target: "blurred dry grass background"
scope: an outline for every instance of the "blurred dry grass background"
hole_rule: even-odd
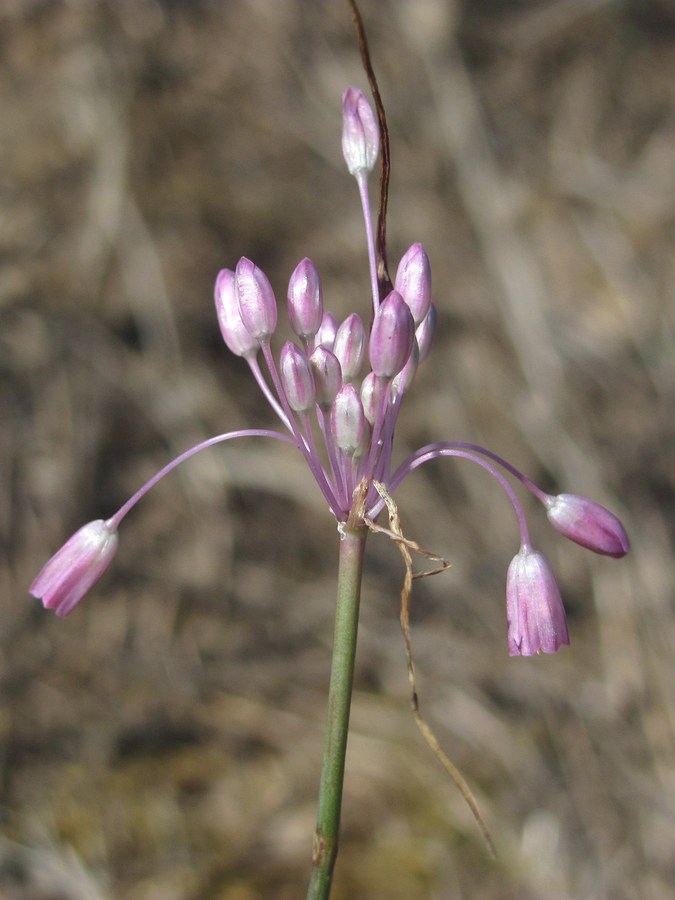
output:
[[[320,760],[334,597],[336,532],[307,473],[285,446],[229,445],[198,457],[155,490],[124,524],[118,558],[106,578],[70,619],[59,622],[27,597],[26,587],[45,559],[83,522],[112,512],[151,472],[202,436],[273,421],[245,366],[222,347],[210,298],[215,273],[246,254],[268,273],[282,300],[290,271],[307,254],[320,266],[328,305],[338,313],[368,309],[368,282],[356,190],[340,159],[340,93],[349,82],[365,86],[346,3],[291,0],[178,3],[174,0],[5,0],[0,6],[0,524],[3,548],[0,645],[1,822],[0,895],[4,900],[293,898],[304,896]],[[453,561],[449,573],[418,585],[412,624],[423,708],[477,795],[502,857],[492,865],[462,800],[420,741],[409,714],[404,654],[397,623],[400,559],[385,539],[371,538],[335,898],[612,898],[669,899],[675,882],[675,623],[673,619],[673,286],[675,282],[675,14],[672,2],[598,0],[363,0],[362,8],[392,132],[391,261],[417,239],[431,254],[440,323],[435,351],[419,374],[399,426],[400,454],[432,438],[477,440],[508,457],[546,487],[593,495],[623,516],[635,548],[624,562],[596,558],[551,533],[539,508],[529,505],[535,541],[553,561],[569,611],[572,646],[555,657],[508,659],[504,623],[504,577],[518,540],[507,503],[484,473],[446,460],[416,474],[398,495],[406,532]]]

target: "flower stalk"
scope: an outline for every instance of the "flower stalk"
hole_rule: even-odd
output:
[[[308,900],[324,900],[329,897],[338,846],[340,819],[358,627],[360,596],[367,529],[364,525],[354,527],[347,525],[341,530],[335,623],[324,745],[323,763],[320,784],[316,826],[312,851],[312,869],[307,896]]]

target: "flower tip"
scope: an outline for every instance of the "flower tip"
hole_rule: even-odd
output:
[[[297,336],[306,340],[314,337],[319,330],[323,316],[323,302],[321,285],[318,272],[310,259],[304,258],[296,267],[290,278],[287,297],[289,318],[292,329]]]
[[[117,530],[108,521],[96,520],[82,527],[54,554],[31,584],[29,591],[34,598],[41,601],[45,609],[53,610],[59,618],[67,616],[103,574],[115,556],[118,541]]]
[[[398,374],[406,364],[412,351],[415,337],[415,327],[412,313],[402,296],[393,289],[378,308],[372,326],[369,345],[369,358],[373,372],[380,377],[390,378]]]
[[[343,121],[342,146],[344,158],[350,174],[357,176],[364,172],[370,172],[373,168],[379,152],[379,128],[374,114],[363,92],[359,88],[350,87],[343,94]]]
[[[416,330],[416,336],[419,347],[419,362],[421,363],[429,355],[431,348],[436,327],[437,317],[436,308],[432,302],[424,318]]]
[[[540,652],[554,653],[562,646],[570,643],[563,602],[551,568],[544,555],[524,545],[509,565],[507,577],[506,601],[507,613],[509,655],[530,656]]]
[[[585,497],[569,494],[560,494],[545,501],[548,519],[554,527],[567,538],[594,552],[616,558],[624,557],[630,550],[629,538],[620,520],[608,510],[599,504]]]
[[[296,345],[289,341],[283,345],[280,355],[280,376],[285,395],[292,410],[299,413],[309,412],[314,406],[316,391],[312,371],[307,357]]]
[[[338,326],[335,336],[332,351],[340,363],[343,381],[348,382],[357,375],[361,367],[365,352],[365,342],[366,338],[365,327],[361,318],[357,313],[352,313]]]
[[[240,316],[245,327],[253,339],[262,342],[269,338],[275,331],[277,322],[277,305],[273,289],[265,273],[246,257],[242,257],[237,264],[235,271],[235,286]]]
[[[429,259],[421,243],[415,243],[406,251],[399,264],[394,284],[395,290],[401,294],[408,305],[413,315],[416,327],[423,321],[429,309],[431,302],[431,271]]]
[[[218,322],[224,342],[230,351],[237,356],[246,357],[255,356],[260,346],[258,341],[250,335],[241,318],[236,291],[235,272],[229,269],[222,269],[218,274],[215,285],[214,294]]]

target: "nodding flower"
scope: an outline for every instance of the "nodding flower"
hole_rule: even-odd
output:
[[[421,447],[393,468],[395,426],[418,369],[429,358],[436,322],[429,259],[421,243],[414,243],[400,259],[392,292],[380,297],[367,180],[380,150],[377,121],[362,91],[350,87],[343,96],[343,150],[347,166],[359,185],[368,248],[373,316],[369,335],[357,311],[340,322],[325,308],[320,276],[312,261],[304,257],[291,274],[287,292],[287,316],[296,341],[285,342],[276,361],[272,346],[278,315],[276,295],[266,275],[251,261],[242,257],[233,269],[219,271],[214,291],[217,320],[229,351],[243,358],[279,421],[280,429],[246,429],[219,434],[183,452],[140,488],[110,519],[86,524],[51,558],[31,586],[31,593],[59,615],[66,616],[104,572],[116,552],[118,527],[129,511],[161,479],[189,457],[214,444],[242,438],[263,438],[286,442],[302,455],[339,527],[354,523],[356,487],[366,483],[365,503],[359,492],[360,516],[375,519],[383,509],[383,501],[374,484],[381,483],[391,495],[418,466],[440,457],[453,457],[475,463],[496,479],[514,511],[521,547],[507,571],[508,648],[512,656],[554,652],[569,641],[563,605],[549,563],[532,547],[523,508],[507,475],[519,482],[545,507],[550,522],[562,535],[597,553],[620,557],[629,551],[628,539],[619,519],[593,501],[571,494],[547,495],[503,458],[483,447],[468,442],[440,441]]]

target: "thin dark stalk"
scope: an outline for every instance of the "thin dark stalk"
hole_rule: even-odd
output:
[[[371,61],[364,25],[355,0],[348,0],[356,31],[363,66],[367,76],[374,102],[380,131],[380,149],[381,171],[376,243],[377,275],[381,300],[392,290],[392,284],[388,270],[386,240],[386,221],[391,163],[389,135],[385,112],[378,84]]]

